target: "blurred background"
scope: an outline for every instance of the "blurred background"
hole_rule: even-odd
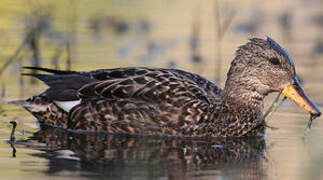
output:
[[[233,58],[237,47],[247,42],[248,38],[257,37],[264,38],[268,36],[273,38],[289,51],[297,66],[298,74],[306,77],[307,71],[319,63],[323,53],[323,39],[321,34],[323,26],[323,2],[318,0],[275,1],[267,2],[249,0],[240,2],[233,0],[220,1],[210,0],[199,1],[173,0],[156,0],[152,1],[140,0],[79,1],[73,0],[49,1],[30,0],[26,1],[2,1],[0,20],[0,82],[3,91],[7,90],[5,94],[11,97],[17,96],[19,92],[10,89],[12,85],[25,84],[28,78],[20,79],[19,72],[21,66],[39,66],[60,69],[70,69],[84,71],[101,68],[108,68],[132,66],[141,66],[178,68],[198,73],[223,85],[230,62]],[[20,91],[28,94],[29,88]]]
[[[22,98],[26,98],[42,91],[46,88],[43,84],[27,77],[21,78],[22,66],[40,66],[50,68],[66,70],[86,71],[96,69],[135,66],[176,68],[200,74],[223,87],[228,69],[237,47],[247,42],[249,38],[256,37],[265,38],[269,36],[281,44],[291,55],[295,61],[297,73],[303,81],[304,87],[309,97],[321,107],[323,106],[322,86],[323,78],[323,0],[273,0],[269,1],[251,0],[240,1],[236,0],[98,0],[58,0],[54,1],[44,0],[2,0],[0,8],[0,113],[2,121],[0,125],[0,137],[5,140],[10,130],[8,122],[13,119],[17,121],[21,128],[30,132],[36,132],[35,119],[22,110],[11,106],[5,105],[5,101]],[[286,102],[268,121],[280,130],[269,130],[267,144],[274,144],[269,160],[265,165],[268,169],[266,178],[279,177],[287,179],[302,179],[306,177],[322,178],[322,173],[317,168],[323,166],[323,147],[317,143],[323,140],[323,125],[321,117],[313,125],[309,140],[305,143],[300,137],[303,136],[308,117],[303,111],[292,103]],[[0,156],[5,159],[9,153],[8,144],[2,143]],[[13,169],[21,162],[17,160],[11,161]],[[274,96],[270,96],[266,101],[270,104]],[[2,166],[7,166],[0,163],[0,174],[3,173]],[[19,135],[24,139],[29,135]],[[24,148],[23,152],[30,152]],[[23,154],[27,159],[29,155]]]

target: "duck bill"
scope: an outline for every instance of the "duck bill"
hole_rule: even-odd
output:
[[[299,106],[309,113],[314,116],[320,116],[321,114],[321,113],[317,106],[311,102],[309,98],[307,97],[298,80],[296,79],[295,78],[295,83],[292,85],[290,85],[284,89],[283,89],[282,93],[288,98],[292,100]]]

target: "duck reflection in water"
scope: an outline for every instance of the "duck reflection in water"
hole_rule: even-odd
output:
[[[31,148],[46,152],[32,155],[43,157],[49,160],[49,166],[45,173],[59,175],[63,172],[79,172],[83,175],[89,177],[108,177],[116,179],[129,179],[133,178],[150,179],[183,179],[217,177],[247,179],[260,179],[265,176],[264,164],[265,141],[263,137],[226,138],[200,139],[200,140],[153,137],[139,137],[120,135],[111,135],[103,133],[77,133],[55,128],[46,127],[36,133],[28,140],[29,144],[39,144]],[[43,147],[41,144],[47,144]]]

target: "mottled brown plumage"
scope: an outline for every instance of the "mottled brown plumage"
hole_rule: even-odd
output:
[[[263,111],[263,99],[268,93],[281,91],[288,86],[293,84],[297,81],[294,64],[288,54],[270,38],[266,40],[254,38],[238,49],[227,76],[227,80],[223,90],[199,75],[175,69],[149,68],[130,68],[104,69],[87,72],[61,71],[32,67],[27,68],[48,72],[53,74],[26,74],[37,78],[45,82],[49,87],[46,91],[34,97],[21,104],[28,109],[41,123],[77,130],[100,131],[111,133],[150,135],[183,136],[188,137],[245,136],[264,132]],[[71,101],[82,99],[80,103],[67,112],[60,108],[57,101]],[[35,111],[32,107],[43,106],[41,111]]]

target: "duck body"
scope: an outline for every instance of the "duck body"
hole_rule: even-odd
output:
[[[222,90],[214,84],[199,75],[175,69],[147,68],[142,68],[134,67],[132,68],[105,69],[86,72],[76,72],[58,71],[41,68],[37,70],[50,71],[54,74],[27,74],[38,78],[46,83],[51,87],[39,95],[30,98],[26,100],[27,104],[25,107],[38,119],[40,123],[64,128],[91,131],[105,131],[111,133],[160,135],[179,136],[224,136],[230,131],[224,130],[231,126],[220,121],[214,122],[225,110],[232,119],[229,123],[234,123],[234,128],[238,129],[238,126],[241,122],[238,116],[243,111],[247,111],[245,116],[249,118],[258,118],[253,109],[249,107],[236,109],[232,106],[228,107],[221,100]],[[80,97],[82,101],[69,110],[62,108],[61,102],[70,102],[77,101]]]
[[[137,67],[98,70],[86,72],[64,71],[33,67],[26,68],[51,73],[49,74],[24,74],[40,79],[50,87],[45,91],[24,101],[16,101],[13,103],[22,105],[38,119],[40,124],[44,124],[76,130],[95,131],[122,134],[157,135],[192,137],[212,137],[243,136],[254,134],[264,133],[263,110],[263,99],[268,93],[282,90],[289,85],[295,83],[295,73],[294,64],[283,54],[272,45],[269,40],[253,39],[249,43],[239,48],[236,56],[231,65],[225,87],[223,90],[208,80],[196,74],[174,69],[151,68]],[[258,60],[251,56],[260,49],[269,48],[272,57],[276,55],[282,66],[269,67],[274,64],[265,58]],[[285,78],[281,78],[274,71],[278,70]],[[264,70],[268,65],[270,70]]]

